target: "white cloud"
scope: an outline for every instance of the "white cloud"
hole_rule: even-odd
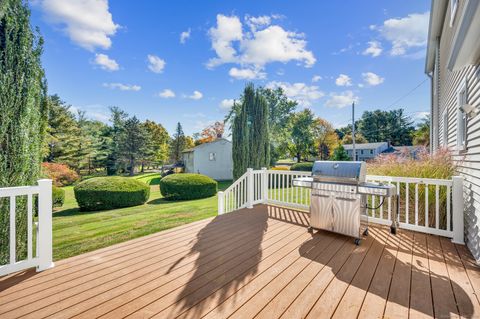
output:
[[[415,113],[412,117],[415,122],[419,122],[427,118],[430,114],[430,112],[422,111],[418,112],[415,112]]]
[[[390,53],[393,56],[410,55],[412,50],[417,51],[419,49],[423,51],[427,43],[429,19],[429,12],[424,13],[414,13],[402,18],[394,18],[386,20],[381,26],[370,26],[370,29],[377,30],[383,38],[390,42],[392,46]],[[414,57],[419,56],[414,53]]]
[[[158,93],[158,96],[162,98],[174,98],[176,96],[174,92],[170,89],[166,89],[162,90],[162,91]]]
[[[195,90],[192,95],[186,97],[190,98],[188,99],[199,100],[203,98],[203,94],[199,91]]]
[[[313,102],[321,98],[326,94],[319,90],[318,86],[309,86],[304,83],[296,83],[280,82],[272,81],[265,86],[268,88],[274,88],[279,87],[283,89],[286,96],[292,100],[297,101],[300,106],[308,107],[312,105]]]
[[[349,90],[341,93],[331,93],[329,98],[325,104],[328,107],[343,108],[351,105],[353,101],[357,101],[360,99],[359,98],[355,96],[353,92]]]
[[[236,51],[233,47],[232,41],[242,41],[243,34],[242,25],[238,17],[234,16],[226,16],[219,14],[217,17],[217,28],[210,28],[209,33],[211,40],[213,50],[215,51],[218,57],[211,59],[208,64],[209,67],[214,67],[224,63],[237,62]]]
[[[118,89],[122,91],[139,91],[141,90],[141,86],[137,85],[131,85],[119,83],[103,83],[103,86],[112,89]]]
[[[93,105],[77,106],[71,106],[70,110],[75,114],[77,114],[79,110],[85,112],[85,116],[90,119],[100,121],[106,123],[108,123],[110,119],[110,115],[107,107],[99,104],[91,104]]]
[[[314,82],[314,83],[319,81],[323,79],[322,78],[320,75],[315,75],[313,76],[311,81]]]
[[[233,105],[235,101],[234,99],[225,99],[221,101],[219,105],[221,109],[224,109],[229,110]]]
[[[190,28],[186,31],[181,32],[180,37],[180,43],[184,44],[186,41],[187,40],[190,38],[191,34],[191,30]]]
[[[265,16],[267,15],[255,17],[247,15],[245,18],[246,23],[250,28],[252,31],[256,31],[257,28],[267,26],[271,24],[271,20],[272,20],[271,16]]]
[[[104,54],[95,54],[94,64],[99,65],[101,69],[109,71],[115,71],[119,70],[119,66],[117,62],[113,59],[109,58],[108,55]]]
[[[381,43],[378,41],[369,41],[368,44],[369,46],[361,53],[364,55],[371,55],[372,57],[376,57],[380,55],[382,52],[383,51]]]
[[[335,81],[335,84],[338,86],[351,86],[352,84],[351,79],[348,75],[344,74],[340,74]]]
[[[306,49],[307,43],[303,34],[291,31],[287,31],[278,25],[272,25],[272,19],[278,18],[275,16],[245,17],[245,23],[250,27],[249,31],[244,31],[242,23],[237,16],[227,16],[220,14],[217,17],[217,25],[209,30],[209,35],[211,39],[212,47],[217,56],[209,60],[207,64],[209,68],[228,63],[233,63],[242,66],[242,69],[253,69],[262,71],[267,63],[278,62],[286,63],[292,61],[297,61],[304,64],[305,67],[312,67],[316,61],[312,52]]]
[[[112,42],[110,37],[115,34],[119,26],[113,22],[112,15],[109,11],[109,7],[108,0],[83,0],[79,1],[51,0],[38,0],[48,22],[60,26],[62,29],[74,43],[88,50],[92,51],[97,48],[110,49]]]
[[[148,61],[149,62],[148,67],[152,72],[157,73],[162,73],[164,68],[165,68],[166,63],[165,60],[164,60],[159,57],[155,55],[150,55],[150,53],[147,57]]]
[[[364,82],[370,86],[376,86],[384,82],[384,78],[383,78],[376,74],[372,72],[365,72],[367,73],[362,73],[363,80],[366,81]]]
[[[266,73],[263,72],[259,69],[248,69],[250,68],[243,69],[239,69],[235,67],[234,67],[230,69],[229,74],[232,77],[236,79],[246,79],[250,80],[255,79],[262,79],[266,78]]]

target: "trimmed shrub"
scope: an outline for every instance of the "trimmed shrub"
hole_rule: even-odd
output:
[[[42,173],[49,178],[53,180],[53,184],[58,187],[66,186],[71,185],[79,179],[79,175],[73,170],[68,167],[67,165],[63,164],[44,162],[42,165]]]
[[[52,203],[54,208],[57,207],[62,207],[64,203],[65,199],[65,191],[61,188],[54,186],[52,188]]]
[[[116,176],[118,177],[99,177],[93,178],[83,181],[74,187],[75,197],[81,211],[87,211],[102,210],[140,205],[145,203],[148,199],[150,194],[150,187],[145,183],[135,179]]]
[[[312,171],[313,163],[311,162],[300,162],[302,163],[297,163],[292,165],[290,168],[291,171],[306,171],[310,172]]]
[[[214,196],[217,192],[217,182],[209,177],[201,174],[192,174],[186,173],[184,174],[173,174],[165,177],[160,180],[160,191],[164,198],[168,200],[187,200],[204,198]]]
[[[272,167],[271,170],[275,170],[284,171],[290,170],[291,169],[287,166],[274,166],[276,167]]]

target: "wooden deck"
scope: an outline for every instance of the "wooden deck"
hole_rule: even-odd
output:
[[[367,318],[386,317],[391,318],[452,317],[479,318],[480,314],[478,295],[480,288],[480,272],[465,247],[454,245],[447,239],[400,230],[395,237],[384,227],[370,227],[370,234],[359,246],[355,246],[351,238],[324,232],[311,235],[306,232],[307,215],[301,212],[270,206],[258,206],[251,210],[243,210],[169,230],[57,262],[55,268],[41,273],[30,271],[0,278],[0,318],[106,318],[250,318]]]

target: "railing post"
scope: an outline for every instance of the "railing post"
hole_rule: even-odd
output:
[[[217,194],[218,198],[218,215],[224,214],[224,193],[223,191],[219,191]]]
[[[459,176],[454,176],[452,179],[453,183],[452,192],[452,215],[453,231],[453,235],[452,242],[458,244],[464,244],[464,209],[463,186],[463,177]]]
[[[39,189],[38,202],[38,223],[37,254],[39,261],[37,268],[37,271],[42,271],[54,267],[52,248],[52,180],[46,179],[38,180]]]
[[[249,209],[253,208],[254,192],[254,182],[253,169],[251,168],[247,168],[247,208]]]
[[[261,173],[262,192],[262,203],[264,203],[268,202],[268,175],[267,168],[263,167],[261,168],[262,174]]]

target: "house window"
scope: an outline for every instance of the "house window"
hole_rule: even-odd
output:
[[[458,97],[457,120],[457,150],[466,150],[467,128],[467,115],[464,111],[462,107],[467,104],[467,86],[465,81],[459,90]]]
[[[454,22],[455,17],[458,6],[458,0],[450,0],[450,27],[452,27]]]
[[[448,146],[448,109],[446,108],[443,114],[443,127],[442,138],[443,144],[444,146]]]
[[[209,160],[212,161],[216,161],[216,153],[210,152],[209,155]]]
[[[370,150],[370,154],[374,154],[374,151],[372,150]]]
[[[362,149],[361,152],[362,156],[364,153]]]

